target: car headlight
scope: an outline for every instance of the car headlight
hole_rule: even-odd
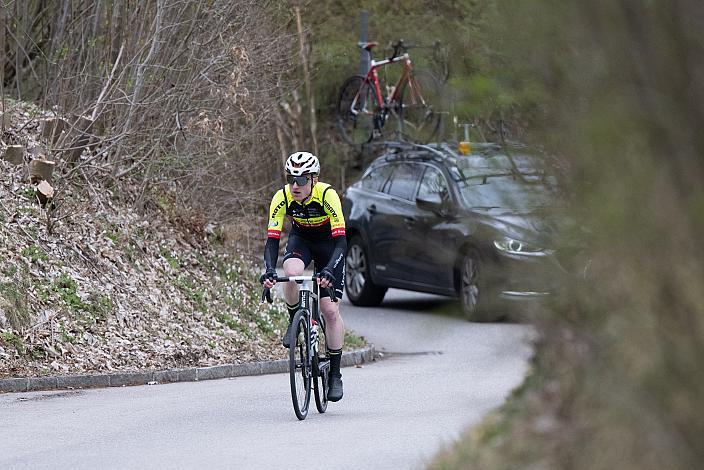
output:
[[[498,250],[509,254],[531,256],[545,256],[553,253],[554,250],[547,249],[540,247],[518,240],[508,237],[504,237],[494,241],[494,245]]]

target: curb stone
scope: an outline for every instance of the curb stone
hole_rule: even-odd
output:
[[[206,367],[198,367],[152,371],[132,372],[121,372],[109,374],[86,374],[62,376],[12,378],[0,379],[0,393],[11,393],[41,391],[63,389],[74,389],[116,387],[140,385],[209,380],[235,377],[281,373],[288,372],[288,360],[271,361],[239,364],[229,364]],[[375,345],[371,345],[365,348],[344,353],[341,362],[342,367],[355,366],[374,361],[376,357]]]

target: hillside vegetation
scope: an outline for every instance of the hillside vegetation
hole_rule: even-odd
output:
[[[118,181],[128,176],[144,195],[153,187],[167,185],[176,189],[177,204],[203,211],[209,221],[221,222],[261,208],[258,192],[282,180],[276,168],[280,160],[272,112],[294,84],[289,77],[291,36],[279,28],[274,18],[276,2],[216,0],[162,1],[120,0],[101,2],[82,0],[13,0],[0,2],[0,46],[5,52],[0,59],[1,114],[10,106],[6,97],[33,103],[82,130],[98,143],[99,152],[68,161],[67,155],[77,142],[57,137],[43,146],[41,153],[56,161],[59,172],[74,164],[78,167],[71,175],[84,174],[93,179]],[[22,144],[5,135],[4,144]],[[3,130],[14,125],[5,121]],[[138,196],[137,206],[145,202]]]
[[[14,165],[0,160],[0,377],[155,369],[258,361],[283,357],[279,339],[286,322],[280,305],[260,304],[261,289],[251,257],[225,245],[214,227],[205,227],[198,215],[177,206],[171,193],[162,191],[139,194],[137,186],[125,181],[117,188],[86,179],[77,184],[55,181],[58,191],[55,201],[41,205],[34,186],[26,180],[26,164]],[[13,101],[13,121],[23,125],[23,141],[38,145],[37,125],[29,121],[31,107]],[[138,196],[144,198],[146,209],[140,214],[131,209]]]
[[[26,159],[55,161],[52,184],[55,193],[52,202],[42,206],[24,168],[3,163],[0,176],[0,374],[17,376],[264,360],[282,352],[278,343],[281,317],[274,308],[260,308],[252,253],[262,243],[260,191],[282,177],[267,160],[279,161],[268,112],[287,89],[288,36],[276,28],[270,3],[196,0],[186,2],[118,0],[108,2],[25,0],[0,2],[0,148],[16,144],[27,150]],[[62,124],[47,136],[46,118]],[[226,238],[230,245],[217,247]]]

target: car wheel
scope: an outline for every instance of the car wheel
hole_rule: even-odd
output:
[[[348,246],[346,259],[345,290],[347,296],[354,305],[365,306],[375,306],[381,303],[388,288],[377,286],[372,282],[370,274],[370,264],[369,259],[361,238],[355,235],[351,240]]]
[[[481,261],[479,255],[475,250],[471,250],[462,257],[459,273],[459,292],[462,311],[469,321],[480,322],[492,321],[493,319],[488,310],[486,301],[488,296],[482,278]]]

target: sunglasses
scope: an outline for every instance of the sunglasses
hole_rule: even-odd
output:
[[[287,183],[291,185],[296,184],[300,187],[301,187],[307,184],[311,177],[307,176],[299,176],[287,175]]]

